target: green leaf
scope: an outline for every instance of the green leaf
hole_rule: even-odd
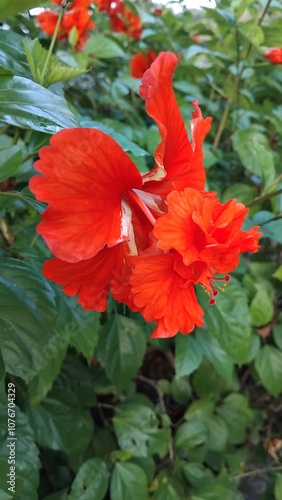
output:
[[[282,219],[276,220],[273,221],[273,213],[269,211],[264,210],[258,212],[254,215],[252,219],[246,218],[244,225],[244,229],[247,230],[254,226],[254,225],[258,225],[263,224],[263,229],[262,227],[263,235],[261,238],[269,238],[274,240],[278,242],[278,243],[282,243]]]
[[[201,343],[197,337],[191,335],[187,336],[181,335],[177,335],[176,340],[175,363],[176,376],[181,377],[190,374],[197,369],[201,362],[203,357],[203,351]]]
[[[133,408],[128,409],[116,415],[113,419],[113,423],[118,442],[121,449],[131,451],[133,456],[140,457],[146,457],[148,453],[149,437],[158,429],[158,423],[155,414],[149,407],[136,404]]]
[[[233,147],[238,153],[244,167],[249,171],[258,176],[263,178],[264,182],[264,188],[267,189],[273,182],[275,178],[275,169],[274,165],[273,154],[270,148],[267,137],[263,134],[254,129],[236,131],[233,137]]]
[[[257,25],[256,21],[252,20],[239,24],[239,30],[242,35],[250,42],[255,45],[260,45],[263,43],[264,39],[264,35],[263,31],[260,26]]]
[[[34,431],[36,440],[41,445],[56,450],[62,450],[67,454],[73,467],[80,466],[83,455],[92,437],[93,425],[93,421],[88,410],[82,409],[77,397],[73,392],[61,387],[54,387],[45,399],[37,406],[33,412],[28,411],[30,424]]]
[[[281,265],[276,269],[275,273],[272,274],[272,276],[282,282],[282,265]]]
[[[245,291],[236,279],[232,277],[226,289],[225,293],[219,293],[215,304],[211,306],[209,303],[209,298],[202,288],[198,288],[197,292],[200,302],[205,314],[205,320],[209,334],[216,338],[220,345],[231,358],[236,362],[240,363],[242,357],[248,348],[248,342],[251,335],[251,330],[247,299]]]
[[[29,128],[43,132],[53,134],[64,128],[68,128],[79,127],[79,123],[73,114],[69,109],[65,99],[54,94],[49,90],[25,78],[14,76],[15,77],[0,76],[0,120],[22,128]]]
[[[193,419],[187,422],[186,422],[179,427],[176,433],[175,438],[175,445],[180,448],[187,449],[193,448],[206,443],[208,435],[208,431],[207,427],[204,422],[195,420],[197,419]]]
[[[228,432],[227,427],[224,421],[221,417],[217,415],[213,415],[207,421],[208,434],[207,447],[211,450],[219,453],[224,451],[226,447],[228,436]]]
[[[252,186],[247,185],[243,183],[238,182],[233,184],[225,190],[223,195],[221,198],[221,202],[224,203],[231,199],[236,199],[237,201],[247,205],[253,201],[253,200],[257,195],[257,188]]]
[[[278,316],[278,320],[276,324],[273,327],[273,336],[276,344],[279,349],[282,350],[282,316],[281,312]]]
[[[68,496],[68,500],[89,500],[89,498],[97,500],[103,500],[108,488],[109,478],[109,472],[105,463],[99,458],[92,458],[83,464],[79,470],[72,484],[71,492]]]
[[[30,77],[30,71],[29,66],[27,62],[25,53],[22,42],[25,38],[11,30],[0,29],[0,65],[4,68],[12,71],[12,73],[19,76]],[[0,7],[0,11],[2,15],[2,13]]]
[[[220,484],[211,484],[197,491],[195,495],[192,495],[191,500],[233,500],[234,496],[232,491],[228,486],[228,488]],[[240,496],[239,499],[237,500],[240,500]]]
[[[277,18],[267,25],[262,26],[262,30],[263,30],[265,42],[265,46],[270,47],[281,47],[282,45],[282,37],[281,26],[280,17],[279,19]]]
[[[41,268],[31,263],[13,259],[0,259],[0,331],[1,349],[6,369],[10,373],[23,378],[27,382],[40,370],[43,364],[49,339],[52,334],[57,314],[56,305],[54,299],[54,293],[48,282],[42,275]]]
[[[157,490],[153,498],[153,500],[180,500],[180,498],[175,489],[172,485],[167,482],[165,484],[161,484],[159,488]]]
[[[76,348],[78,352],[81,352],[90,364],[94,354],[95,348],[98,342],[100,324],[99,320],[101,315],[96,311],[87,311],[83,310],[75,297],[69,297],[60,289],[56,287],[58,298],[58,320],[56,324],[56,331],[72,346]]]
[[[200,330],[200,328],[197,332],[197,337],[200,341],[203,349],[204,355],[210,362],[214,367],[218,374],[224,378],[225,380],[230,381],[232,377],[233,371],[233,363],[231,358],[220,346],[217,340],[206,333],[204,329]]]
[[[111,479],[110,489],[111,495],[111,500],[131,500],[136,497],[138,491],[138,500],[148,500],[147,480],[146,475],[142,468],[135,464],[126,462],[124,463],[118,463],[115,465]]]
[[[243,395],[235,393],[230,393],[224,400],[223,404],[216,409],[216,413],[223,419],[228,430],[228,435],[227,439],[229,443],[235,444],[239,444],[244,441],[246,428],[247,423],[251,420],[251,411],[248,405],[248,401]]]
[[[171,394],[174,400],[178,403],[183,404],[187,402],[190,398],[192,392],[188,377],[174,377],[170,386]]]
[[[148,451],[149,455],[157,455],[161,458],[164,458],[167,454],[170,441],[171,440],[169,430],[165,428],[161,429],[155,429],[153,433],[150,434]]]
[[[21,412],[20,408],[15,407],[16,431],[16,435],[17,439],[16,444],[16,484],[15,493],[12,500],[37,500],[37,489],[39,485],[39,476],[40,462],[38,457],[39,453],[38,449],[34,441],[34,434],[27,420],[26,415]],[[7,448],[7,444],[13,442],[10,438],[8,441],[7,418],[7,406],[0,408],[0,459],[4,458],[9,471],[10,466],[7,461],[9,457],[11,447]],[[5,484],[0,483],[0,487],[7,489],[7,477],[5,473]],[[0,463],[2,474],[4,471],[3,464]]]
[[[275,480],[275,500],[281,500],[282,498],[282,474],[277,474]]]
[[[64,359],[66,355],[67,347],[66,343],[61,347],[61,339],[58,333],[49,340],[44,351],[44,363],[43,367],[37,375],[30,380],[28,387],[28,391],[30,404],[32,411],[46,395],[51,388],[56,377],[59,373]]]
[[[97,357],[105,368],[108,376],[112,382],[116,385],[118,392],[121,392],[128,384],[132,377],[136,374],[142,363],[146,347],[146,343],[142,327],[135,321],[123,316],[115,315],[105,326],[99,340]]]
[[[252,321],[255,326],[260,327],[265,325],[271,321],[273,317],[274,313],[274,308],[273,303],[267,292],[264,288],[259,288],[255,296],[250,305],[249,312],[250,310],[250,316]]]
[[[30,205],[40,214],[42,214],[47,207],[47,204],[42,202],[37,201],[35,197],[31,192],[28,187],[27,185],[19,194],[20,199],[21,198]]]
[[[42,7],[46,2],[47,4],[46,0],[13,0],[12,2],[8,0],[0,0],[0,19],[3,19],[8,18],[17,14],[33,8],[37,6],[38,6]]]
[[[22,161],[22,152],[19,146],[12,146],[8,148],[0,149],[0,183],[14,175]]]
[[[107,58],[120,57],[124,57],[125,54],[122,48],[112,39],[100,34],[95,34],[88,39],[85,45],[84,50],[87,54],[103,59]]]
[[[47,87],[57,82],[63,81],[67,81],[83,74],[87,71],[86,70],[62,65],[58,59],[53,55],[49,58],[47,67],[45,67],[45,62],[47,58],[48,51],[42,47],[38,39],[31,40],[26,38],[23,42],[27,58],[32,75],[35,82],[44,86]]]
[[[188,463],[184,462],[182,468],[184,474],[187,479],[195,490],[199,490],[199,486],[204,487],[214,482],[214,478],[212,472],[201,464],[199,463]]]
[[[264,345],[260,350],[255,360],[255,367],[259,375],[261,381],[264,386],[270,393],[276,397],[282,390],[282,352],[275,347],[270,345]]]

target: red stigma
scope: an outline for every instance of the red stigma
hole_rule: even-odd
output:
[[[211,305],[215,304],[216,303],[215,299],[210,299],[209,302]]]
[[[224,278],[224,279],[226,282],[230,281],[230,276],[226,275]]]

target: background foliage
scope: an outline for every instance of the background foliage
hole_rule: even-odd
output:
[[[216,8],[182,12],[179,16],[164,7],[160,15],[154,14],[155,5],[145,1],[128,5],[140,13],[144,26],[141,40],[135,40],[111,31],[107,16],[93,4],[92,9],[96,26],[82,51],[75,51],[73,38],[58,42],[45,74],[43,70],[50,41],[39,29],[34,16],[26,9],[45,4],[36,0],[0,1],[2,24],[0,35],[0,334],[0,465],[1,469],[0,496],[8,500],[6,478],[7,396],[4,383],[12,382],[16,385],[17,479],[15,500],[133,500],[201,500],[282,499],[282,468],[280,464],[282,400],[282,264],[282,177],[281,170],[282,134],[282,65],[270,65],[263,55],[267,47],[282,47],[282,6],[280,1],[218,0]],[[149,336],[153,329],[139,314],[126,310],[110,298],[107,313],[86,312],[71,298],[42,276],[42,264],[51,254],[35,229],[45,205],[37,202],[27,187],[39,149],[60,129],[84,126],[97,128],[111,135],[127,152],[142,172],[153,166],[152,156],[159,139],[157,128],[144,112],[144,103],[138,92],[140,81],[130,76],[129,62],[134,54],[149,49],[157,53],[162,50],[183,54],[174,78],[174,89],[186,125],[191,120],[192,100],[198,99],[204,116],[213,116],[212,129],[205,141],[204,152],[208,189],[216,190],[223,201],[234,198],[250,207],[245,229],[260,223],[263,234],[259,254],[243,256],[224,294],[220,294],[215,305],[210,307],[206,294],[199,290],[198,296],[205,313],[205,326],[188,336],[177,335],[175,339],[153,341]]]

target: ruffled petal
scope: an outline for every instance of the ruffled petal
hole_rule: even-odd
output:
[[[42,215],[43,222],[39,224],[37,230],[43,237],[54,255],[60,259],[72,262],[90,259],[106,246],[110,247],[120,242],[128,240],[131,223],[131,211],[128,205],[122,200],[125,192],[131,188],[140,189],[142,182],[140,174],[132,161],[115,141],[105,134],[95,129],[66,129],[57,133],[51,138],[50,147],[43,147],[40,152],[40,160],[35,163],[35,169],[44,176],[35,176],[30,181],[30,188],[38,200],[48,202],[49,206]]]
[[[155,154],[156,165],[152,171],[143,176],[144,189],[149,192],[166,195],[171,189],[181,190],[188,186],[197,189],[204,189],[205,179],[205,174],[202,162],[202,141],[210,126],[211,118],[203,119],[196,100],[193,104],[196,108],[192,122],[192,133],[193,141],[191,146],[172,88],[172,76],[180,58],[169,52],[161,52],[148,70],[144,74],[140,88],[140,94],[146,101],[146,109],[150,117],[156,121],[162,138],[161,142],[157,148]]]
[[[134,303],[142,313],[146,321],[158,321],[159,323],[155,331],[152,336],[174,336],[179,331],[183,334],[187,334],[192,331],[195,325],[202,326],[203,322],[202,318],[203,312],[197,301],[193,284],[175,271],[174,267],[176,259],[181,259],[180,255],[175,252],[143,258],[135,258],[136,264],[130,282],[132,286],[131,291]]]
[[[112,248],[107,248],[100,251],[94,258],[74,263],[70,263],[57,258],[44,262],[43,273],[45,277],[52,280],[56,283],[63,286],[62,288],[68,296],[72,296],[77,294],[79,296],[78,301],[84,309],[89,310],[106,311],[108,294],[113,281],[117,292],[125,294],[123,290],[124,284],[128,283],[128,277],[131,271],[127,261],[128,248],[126,243],[122,243]]]
[[[59,16],[58,12],[55,12],[51,10],[46,10],[38,14],[36,18],[39,24],[41,29],[47,34],[49,35],[53,35],[57,22]],[[61,30],[62,23],[60,23],[59,34]]]

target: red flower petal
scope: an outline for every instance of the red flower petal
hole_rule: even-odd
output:
[[[272,64],[282,64],[282,48],[274,48],[266,51],[265,56]]]
[[[134,78],[141,78],[146,70],[149,68],[152,63],[156,58],[156,56],[153,52],[148,50],[144,55],[140,53],[135,54],[135,56],[131,59],[130,63],[131,73]]]
[[[108,293],[111,287],[111,281],[115,282],[116,293],[124,293],[123,288],[123,282],[126,276],[126,284],[128,281],[128,275],[131,270],[126,259],[128,253],[128,249],[126,243],[122,243],[112,248],[106,248],[100,251],[94,258],[74,263],[66,262],[57,258],[54,258],[44,263],[43,270],[44,276],[49,279],[60,285],[64,285],[62,288],[68,296],[79,295],[78,301],[84,309],[89,310],[105,311],[107,306],[107,301]]]
[[[36,18],[39,24],[41,29],[47,34],[49,35],[53,35],[59,15],[58,12],[55,12],[51,10],[45,10],[45,11],[39,14]],[[59,31],[60,33],[61,27],[61,22]]]
[[[204,189],[205,174],[202,162],[202,141],[210,126],[211,118],[203,119],[196,101],[194,103],[196,110],[193,115],[195,119],[191,122],[193,142],[191,146],[172,88],[172,76],[180,58],[171,53],[161,52],[151,66],[145,73],[140,88],[140,94],[146,101],[146,109],[148,113],[157,123],[162,139],[155,153],[156,167],[143,177],[144,188],[149,192],[167,195],[172,189],[181,190],[188,186],[198,189]]]
[[[38,233],[42,235],[54,255],[61,259],[71,262],[89,259],[95,256],[106,245],[110,247],[122,241],[128,240],[131,220],[131,212],[128,206],[122,199],[125,192],[131,188],[140,189],[142,183],[140,174],[131,160],[117,143],[107,135],[95,129],[66,129],[57,133],[51,138],[50,147],[43,147],[40,152],[40,160],[35,163],[35,167],[43,176],[35,176],[30,181],[30,188],[39,200],[48,202],[49,206],[42,215],[43,220],[38,227]]]
[[[165,337],[174,336],[179,331],[185,335],[192,331],[195,325],[202,326],[203,324],[202,318],[203,312],[195,296],[194,284],[188,281],[175,271],[174,267],[177,259],[181,259],[180,255],[174,252],[145,258],[134,258],[137,262],[130,280],[132,287],[133,302],[141,311],[146,321],[158,321],[158,325],[152,336]]]

